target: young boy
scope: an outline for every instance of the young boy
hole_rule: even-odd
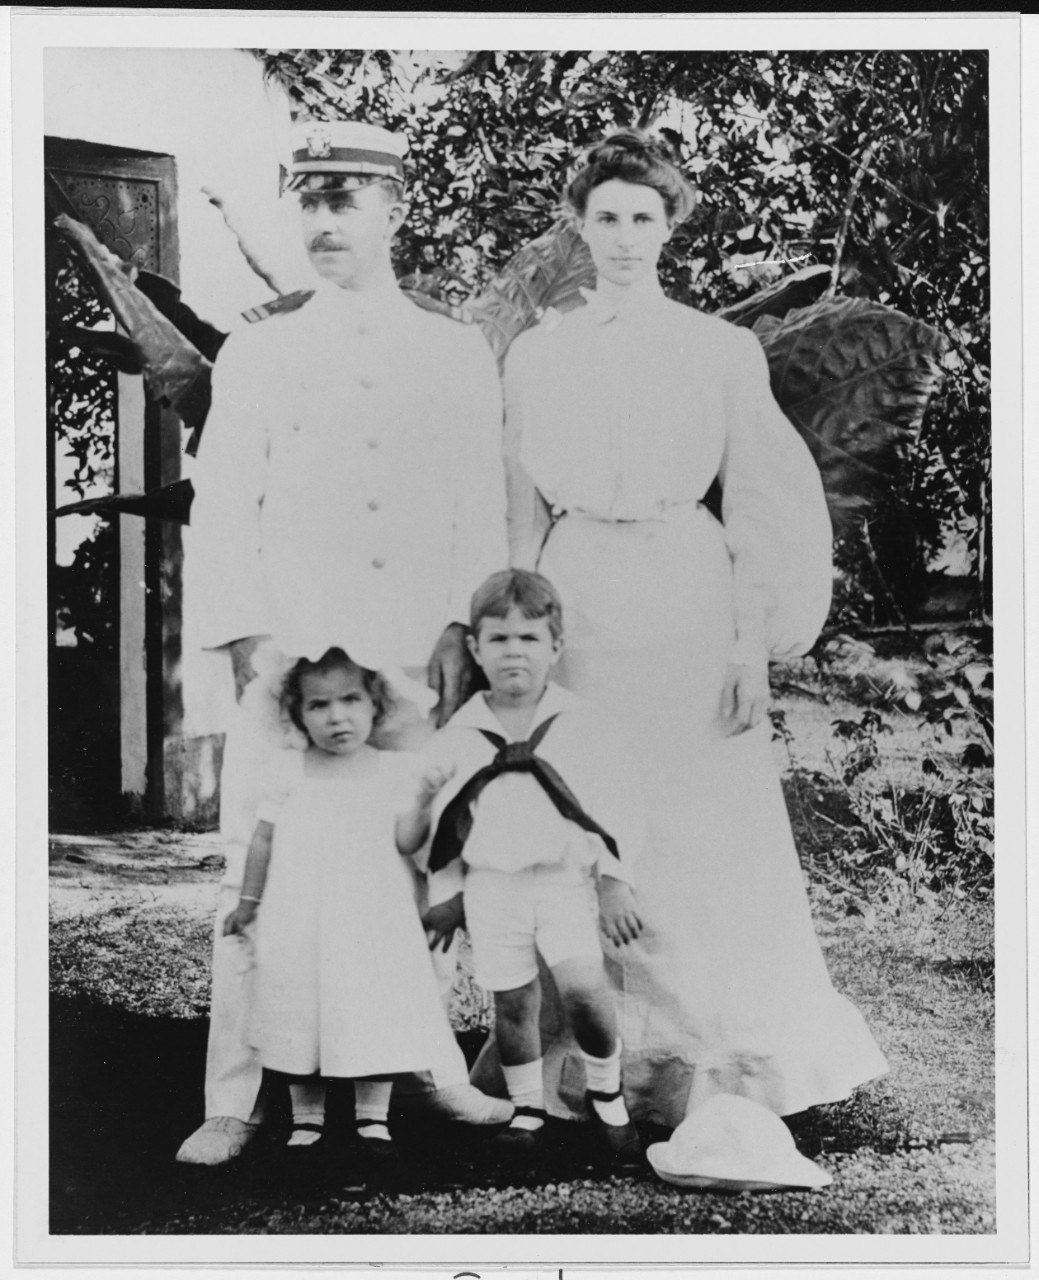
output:
[[[642,800],[631,761],[607,718],[548,679],[562,651],[562,608],[554,587],[540,574],[516,569],[493,574],[472,597],[469,648],[491,687],[466,703],[430,743],[413,808],[398,818],[397,843],[402,854],[416,853],[431,837],[428,871],[459,876],[465,863],[464,889],[425,918],[434,930],[433,947],[465,922],[470,933],[476,982],[494,993],[497,1045],[515,1115],[495,1141],[519,1156],[535,1150],[545,1122],[537,952],[552,972],[586,1067],[588,1112],[606,1154],[617,1164],[638,1161],[642,1151],[621,1092],[619,1039],[613,1002],[606,978],[599,927],[616,946],[635,940],[642,929],[630,881],[643,836]]]

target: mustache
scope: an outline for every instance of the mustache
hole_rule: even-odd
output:
[[[307,243],[307,249],[312,252],[329,251],[334,251],[342,249],[343,245],[333,236],[328,235],[323,232],[311,238]]]

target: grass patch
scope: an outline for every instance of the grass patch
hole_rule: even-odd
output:
[[[149,1016],[191,1018],[208,1014],[212,944],[212,920],[173,906],[122,902],[94,912],[50,919],[50,982],[52,994],[69,999],[84,999]]]

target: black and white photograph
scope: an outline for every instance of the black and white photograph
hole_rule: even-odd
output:
[[[12,23],[18,660],[18,1261],[57,1264],[464,1262],[564,1263],[1027,1262],[1019,30],[1017,20],[590,20],[332,16],[35,10]]]

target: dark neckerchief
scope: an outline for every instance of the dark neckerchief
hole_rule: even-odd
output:
[[[557,716],[553,715],[542,722],[527,741],[509,743],[500,735],[485,729],[478,730],[496,748],[497,754],[491,763],[477,771],[445,807],[433,838],[428,868],[430,872],[439,871],[460,855],[473,826],[473,803],[491,781],[507,772],[526,772],[532,774],[562,816],[576,823],[584,830],[600,837],[612,855],[620,859],[616,841],[584,811],[577,799],[555,769],[534,753]]]

